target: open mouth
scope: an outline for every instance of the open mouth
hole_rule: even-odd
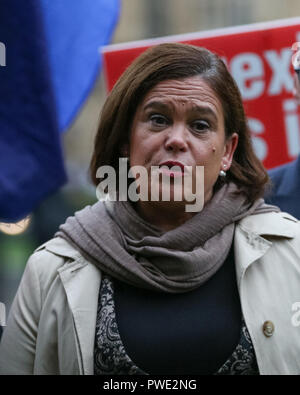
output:
[[[165,161],[167,162],[164,162],[159,165],[159,169],[162,175],[163,174],[169,176],[170,178],[179,177],[183,176],[185,170],[183,164],[179,162],[169,161]]]

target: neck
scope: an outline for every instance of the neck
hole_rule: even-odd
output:
[[[198,212],[187,212],[185,208],[186,208],[186,202],[182,201],[175,202],[155,201],[144,201],[140,200],[134,204],[134,208],[143,219],[149,223],[155,226],[163,231],[169,231],[176,228],[181,225],[194,216]],[[212,195],[212,191],[210,191],[205,194],[204,199],[204,205],[211,199]]]
[[[135,208],[139,215],[145,220],[160,229],[164,231],[169,231],[176,228],[184,223],[196,214],[195,212],[186,212],[184,205],[173,205],[168,202],[150,202],[140,201],[136,203]]]

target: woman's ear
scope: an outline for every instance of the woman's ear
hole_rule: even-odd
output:
[[[225,150],[222,163],[226,165],[226,170],[229,170],[230,167],[232,162],[233,156],[238,144],[238,135],[237,133],[233,133],[227,140],[225,144]]]

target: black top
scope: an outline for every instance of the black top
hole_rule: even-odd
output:
[[[131,286],[114,279],[116,320],[121,339],[127,353],[137,366],[150,374],[215,374],[231,355],[239,342],[242,319],[240,303],[237,287],[233,252],[232,248],[225,262],[214,276],[196,290],[181,294],[169,294],[151,291]]]

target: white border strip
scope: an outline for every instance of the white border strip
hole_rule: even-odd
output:
[[[153,45],[166,42],[174,42],[198,39],[214,37],[223,36],[234,34],[250,32],[255,31],[267,30],[273,28],[286,27],[300,24],[300,17],[293,17],[295,18],[290,18],[256,23],[216,29],[183,34],[166,36],[150,39],[114,44],[100,47],[100,51],[104,53],[141,47]]]

